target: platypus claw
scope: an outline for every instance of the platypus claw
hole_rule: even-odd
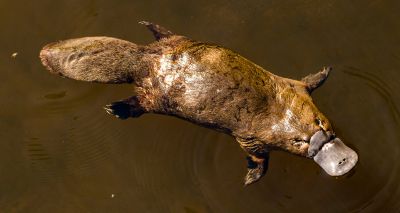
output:
[[[246,174],[245,179],[244,185],[247,186],[259,180],[264,174],[262,166],[257,166],[256,168],[252,169],[248,169],[248,173]]]
[[[253,161],[251,157],[247,157],[248,163],[248,171],[245,177],[244,182],[244,186],[247,186],[258,181],[259,180],[264,176],[268,168],[268,157],[264,159],[261,160],[261,162],[257,162]]]
[[[145,25],[153,34],[156,39],[156,40],[160,40],[160,39],[172,36],[173,34],[172,32],[161,26],[147,21],[140,21],[139,24]]]
[[[310,93],[314,90],[322,85],[325,81],[329,75],[329,73],[332,71],[332,67],[328,66],[327,67],[323,67],[318,73],[307,75],[309,76],[304,77],[301,81],[305,83],[307,89]]]
[[[104,108],[108,114],[114,115],[116,117],[122,119],[126,119],[130,117],[138,117],[144,113],[143,109],[140,105],[137,98],[133,96],[131,98],[119,101],[114,102],[105,106]]]

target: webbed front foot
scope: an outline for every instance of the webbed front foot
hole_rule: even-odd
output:
[[[261,158],[259,157],[251,156],[247,157],[248,165],[248,171],[245,177],[244,181],[244,185],[247,186],[260,180],[262,176],[263,177],[268,169],[269,156],[267,153],[266,156]]]

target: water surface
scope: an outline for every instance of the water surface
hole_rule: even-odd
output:
[[[287,1],[271,0],[241,1],[223,0],[201,1],[118,1],[64,0],[18,1],[2,0],[0,4],[0,76],[0,212],[280,212],[400,212],[400,133],[399,129],[400,79],[400,2],[393,0],[339,1],[327,0]],[[268,174],[259,182],[245,189],[242,184],[246,169],[245,155],[232,137],[171,117],[156,115],[145,115],[137,119],[120,120],[106,114],[102,107],[110,102],[130,96],[133,91],[131,85],[107,85],[79,82],[51,75],[41,66],[38,56],[41,47],[47,43],[68,38],[99,35],[113,36],[142,44],[154,41],[151,34],[137,22],[143,20],[149,20],[165,26],[175,32],[195,39],[219,44],[234,50],[270,71],[282,76],[298,79],[328,64],[335,68],[327,82],[312,95],[319,108],[330,120],[341,139],[358,152],[360,160],[353,173],[341,178],[328,177],[313,161],[281,152],[272,152]]]

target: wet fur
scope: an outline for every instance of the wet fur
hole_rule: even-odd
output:
[[[239,144],[249,155],[249,172],[246,178],[246,185],[255,182],[265,173],[269,149],[281,149],[302,156],[307,156],[310,137],[319,130],[332,131],[329,122],[312,102],[310,92],[322,84],[328,75],[330,69],[324,69],[317,74],[308,76],[302,82],[277,76],[267,71],[231,50],[215,45],[191,40],[183,36],[176,35],[162,27],[146,22],[142,22],[152,31],[157,41],[148,45],[139,45],[123,40],[106,37],[90,37],[68,40],[47,45],[41,52],[41,61],[53,73],[78,80],[106,83],[134,83],[134,93],[132,97],[106,106],[108,112],[122,118],[137,117],[144,113],[157,113],[175,116],[206,127],[222,131],[235,137]]]

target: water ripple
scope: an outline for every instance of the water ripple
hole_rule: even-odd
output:
[[[393,195],[400,192],[400,188],[398,184],[398,180],[400,179],[400,164],[396,161],[391,163],[391,170],[390,175],[380,190],[376,193],[374,197],[371,197],[369,201],[366,202],[360,207],[353,211],[356,212],[360,212],[365,210],[371,207],[383,211],[384,208],[388,208],[388,212],[396,208],[393,207],[398,203],[396,197],[395,199]],[[391,113],[397,129],[400,129],[399,114],[400,116],[399,110],[394,100],[396,100],[393,95],[392,91],[394,91],[387,83],[378,76],[372,73],[367,72],[357,68],[348,66],[342,71],[345,73],[354,77],[358,78],[362,80],[382,97],[385,102],[387,107],[389,107]],[[399,155],[399,142],[400,134],[397,130],[393,133],[396,134],[398,138],[394,141],[391,141],[391,145],[394,159],[398,159]],[[390,201],[393,205],[387,205]],[[381,205],[377,207],[377,205]]]

